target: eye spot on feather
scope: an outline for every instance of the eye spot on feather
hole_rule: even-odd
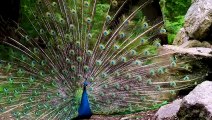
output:
[[[143,37],[140,41],[140,42],[142,45],[146,43],[146,41]]]
[[[172,81],[170,83],[171,88],[172,87],[176,87],[176,82]]]
[[[109,15],[106,16],[106,20],[107,22],[111,21],[111,16]]]
[[[66,63],[70,64],[71,62],[72,61],[68,58],[66,58]]]
[[[86,21],[89,25],[92,21],[90,17],[89,16],[87,19],[86,17]]]
[[[76,10],[74,9],[72,9],[71,12],[72,14],[76,14]]]
[[[104,50],[105,48],[106,47],[102,44],[99,45],[100,50]]]
[[[85,7],[89,7],[89,2],[88,1],[84,1],[84,5]]]
[[[117,50],[121,47],[119,45],[115,44],[114,46],[114,50]]]
[[[134,56],[138,54],[137,53],[136,51],[132,49],[131,51],[130,49],[130,55]]]
[[[86,65],[83,67],[85,72],[88,72],[89,70],[89,66]]]
[[[148,86],[152,85],[152,80],[150,79],[147,80],[147,84]]]
[[[145,96],[141,96],[140,99],[141,101],[145,101],[146,99],[146,97]]]
[[[72,24],[70,24],[70,29],[73,30],[74,29],[74,25]]]
[[[188,75],[187,75],[182,79],[186,81],[190,79]]]
[[[52,2],[52,6],[55,7],[57,7],[57,3],[56,2]]]
[[[116,60],[111,60],[110,63],[110,65],[116,65]]]
[[[44,34],[44,30],[42,29],[40,29],[40,34]]]
[[[37,2],[38,4],[42,4],[42,0],[38,0]]]
[[[78,56],[77,59],[78,62],[82,62],[82,57],[80,56]]]
[[[112,1],[112,6],[116,7],[118,4],[119,3],[115,0]]]
[[[103,33],[104,36],[107,36],[109,33],[108,29],[107,31],[106,29]]]
[[[92,34],[90,33],[88,33],[87,37],[89,38],[87,39],[92,39]]]
[[[56,34],[57,33],[53,30],[51,30],[50,33],[50,35],[55,36]]]
[[[46,12],[46,15],[49,19],[51,17],[51,13],[50,12]]]
[[[91,50],[87,50],[86,54],[89,56],[92,56],[93,52]]]
[[[59,22],[62,24],[66,23],[64,22],[66,21],[62,18],[59,18]]]
[[[165,34],[166,33],[166,29],[162,28],[160,31],[161,34]]]
[[[103,63],[102,62],[101,60],[97,60],[96,63],[97,66],[99,66]]]
[[[127,58],[123,56],[121,58],[121,62],[127,62]]]
[[[145,29],[148,28],[148,23],[145,22],[143,25],[144,30]]]
[[[124,34],[123,32],[119,34],[120,39],[121,38],[124,38],[125,36],[125,32]]]
[[[26,35],[25,38],[26,41],[29,41],[30,39],[28,35]]]
[[[70,50],[69,53],[71,55],[75,55],[75,51],[74,50]]]

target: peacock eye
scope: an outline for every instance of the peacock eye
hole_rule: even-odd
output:
[[[27,41],[29,41],[29,36],[27,34],[25,37],[26,42]]]
[[[150,79],[147,80],[147,85],[152,85],[152,80]]]
[[[52,6],[55,7],[57,6],[57,3],[56,2],[52,2]]]
[[[104,36],[107,36],[109,33],[110,32],[106,30],[103,32]]]
[[[90,50],[89,50],[85,53],[89,56],[90,56],[94,53]]]
[[[141,39],[140,42],[142,44],[143,44],[147,41],[145,39]]]
[[[162,45],[158,42],[156,43],[155,44],[156,47],[160,47]]]
[[[142,79],[143,78],[139,75],[137,75],[136,78],[136,80],[141,81]]]
[[[114,47],[115,50],[117,50],[121,47],[120,46],[115,44]]]
[[[136,65],[141,65],[143,63],[139,60],[135,60],[134,63]]]
[[[88,80],[92,82],[94,81],[94,78],[92,77],[91,76]]]
[[[112,6],[116,7],[118,4],[119,3],[115,0],[112,1]]]
[[[86,20],[86,21],[89,25],[92,21],[90,17],[89,16]]]
[[[125,33],[120,33],[119,37],[120,35],[120,38],[124,38],[125,37]]]
[[[111,16],[109,15],[106,16],[106,20],[107,22],[111,21]]]
[[[46,15],[47,17],[51,17],[51,13],[49,12],[47,12]]]
[[[74,29],[74,25],[72,24],[70,24],[70,29]]]
[[[75,51],[74,50],[70,50],[69,53],[71,55],[75,55]]]
[[[72,14],[76,14],[76,10],[72,9],[71,12]]]
[[[44,34],[44,30],[42,29],[40,29],[40,34]]]
[[[55,36],[56,34],[54,30],[51,30],[50,33],[52,36]]]
[[[38,0],[38,4],[42,4],[42,1],[40,0]]]
[[[87,1],[85,1],[84,4],[85,7],[88,7],[89,6],[89,2]]]
[[[134,56],[135,55],[138,53],[134,50],[131,50],[130,53],[130,55]]]
[[[150,75],[154,76],[155,74],[155,70],[154,69],[150,69]]]
[[[148,28],[148,23],[144,23],[143,26],[143,28]]]
[[[116,65],[116,60],[111,60],[110,63],[112,65]]]
[[[99,66],[103,63],[102,62],[101,60],[97,60],[96,63],[97,66]]]
[[[102,44],[100,44],[99,47],[102,51],[103,50],[105,49],[105,46]]]
[[[88,39],[91,39],[92,38],[92,34],[90,33],[88,33]]]
[[[141,101],[145,101],[146,99],[146,97],[145,96],[141,96],[140,99]]]
[[[127,60],[127,58],[125,57],[121,57],[121,61],[124,62],[128,61]]]
[[[76,68],[73,64],[71,67],[72,72],[73,71],[77,70],[76,69]]]
[[[66,63],[71,63],[70,59],[68,58],[66,58]]]
[[[80,56],[78,56],[77,59],[78,62],[82,62],[82,57]]]
[[[79,48],[81,44],[80,45],[80,41],[76,41],[76,47],[78,47]]]
[[[59,19],[60,23],[64,24],[65,22],[65,20],[61,18],[60,17],[60,21]]]
[[[87,66],[88,65],[84,66],[84,71],[87,72],[89,71],[89,67]]]
[[[161,35],[162,34],[166,33],[166,29],[162,28],[160,31]]]
[[[144,53],[145,56],[151,55],[150,54],[149,50],[145,50]]]
[[[176,86],[176,82],[172,81],[170,82],[170,86],[175,87]]]
[[[184,81],[185,79],[185,81],[190,79],[188,75],[186,75],[183,79]]]

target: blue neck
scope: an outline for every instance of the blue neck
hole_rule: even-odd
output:
[[[87,83],[84,83],[82,97],[80,106],[78,112],[78,118],[88,118],[92,116],[92,112],[91,111],[89,102],[87,93],[86,89]]]

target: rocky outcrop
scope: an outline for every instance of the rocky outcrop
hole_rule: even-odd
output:
[[[172,103],[165,106],[161,107],[155,115],[154,118],[156,120],[177,120],[175,119],[184,120],[212,120],[212,82],[208,81],[205,81],[197,86],[197,87],[186,96],[182,99],[176,100]]]
[[[152,119],[157,120],[166,120],[173,119],[173,120],[177,118],[177,112],[179,111],[180,105],[182,101],[182,99],[178,99],[172,102],[172,103],[161,107],[154,116],[154,118]]]
[[[202,119],[208,120],[212,120],[212,82],[206,81],[196,87],[193,91],[191,91],[188,95],[183,98],[180,108],[177,114],[177,115],[179,119],[188,120],[196,119],[197,118],[201,120]]]
[[[180,45],[189,40],[210,41],[208,42],[212,42],[207,37],[211,35],[212,29],[212,0],[193,0],[193,3],[189,9],[185,17],[185,21],[184,26],[179,32],[176,37],[173,43],[175,45]]]

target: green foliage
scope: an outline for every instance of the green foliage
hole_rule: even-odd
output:
[[[191,0],[179,0],[175,1],[171,0],[161,0],[160,2],[161,6],[164,16],[165,22],[165,26],[168,33],[168,40],[169,44],[173,44],[172,43],[176,35],[179,30],[183,25],[184,21],[184,17],[187,11],[191,4]]]

